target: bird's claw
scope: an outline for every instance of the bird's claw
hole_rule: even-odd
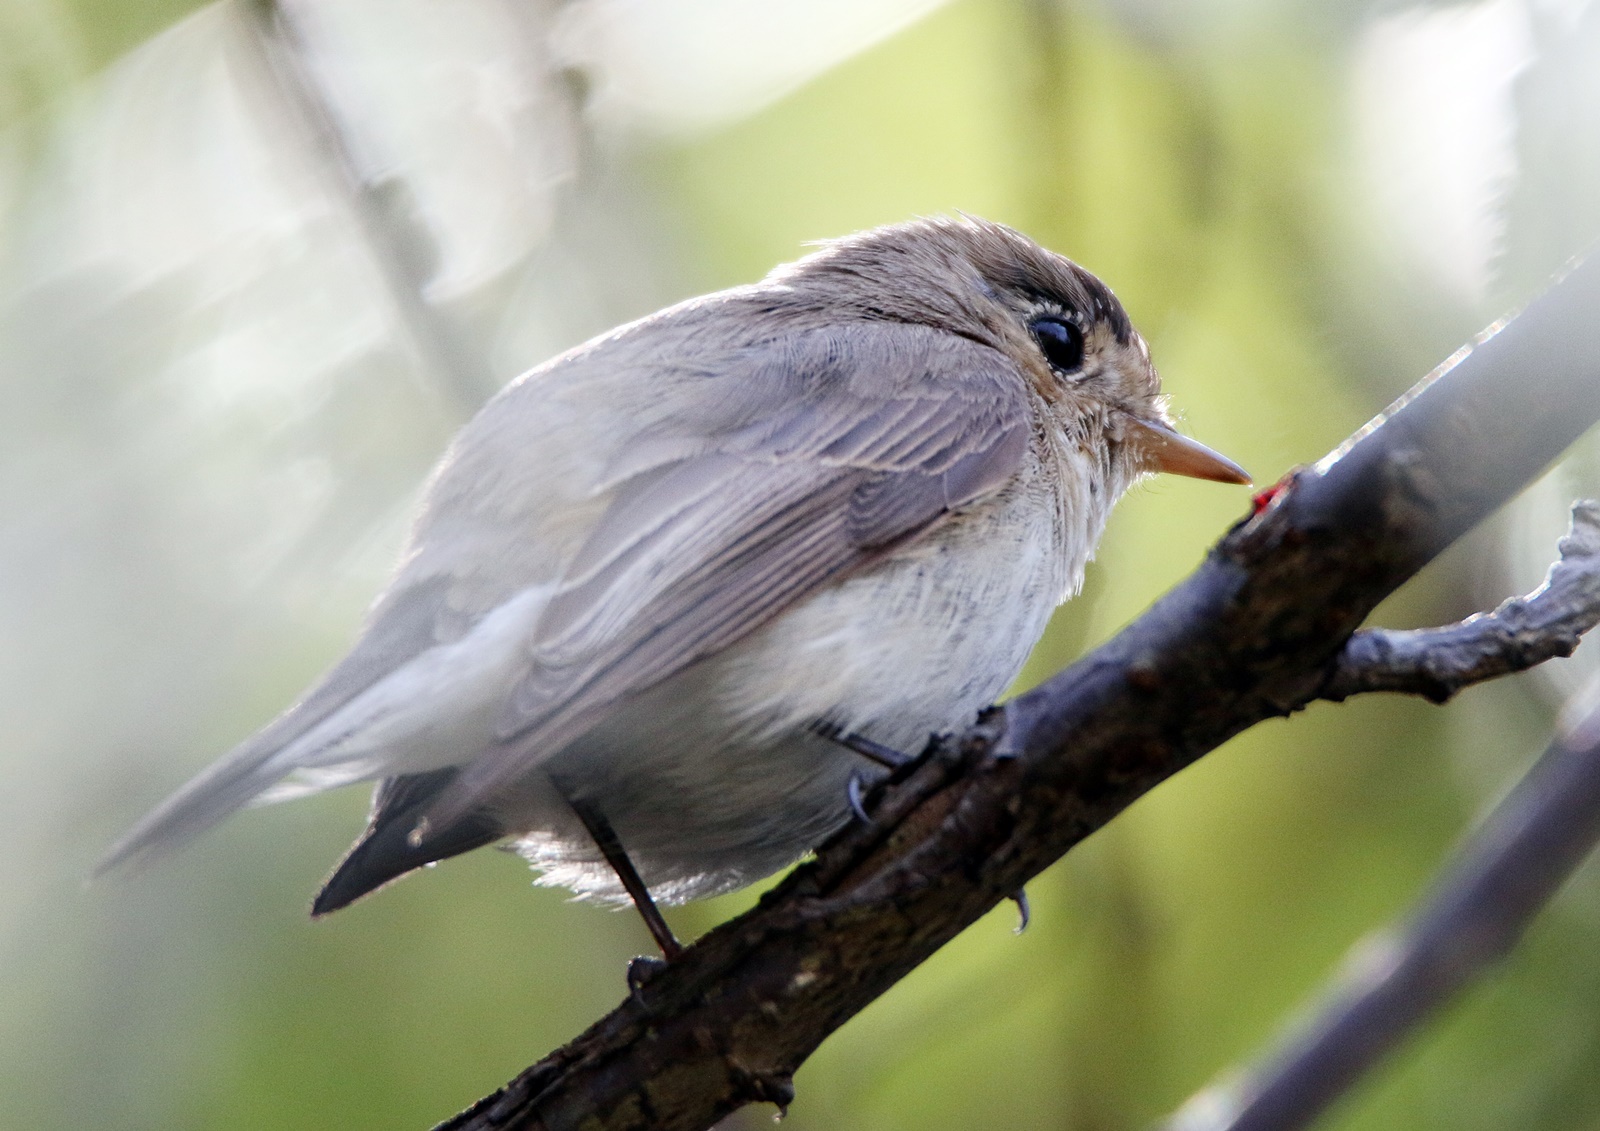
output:
[[[848,803],[853,814],[862,824],[871,824],[871,819],[863,804],[862,783],[862,776],[860,772],[854,772],[848,780],[846,791]]]
[[[1031,921],[1031,908],[1025,889],[1020,888],[1009,897],[1017,906],[1019,917],[1018,925],[1014,929],[1013,934],[1020,935],[1027,929]]]

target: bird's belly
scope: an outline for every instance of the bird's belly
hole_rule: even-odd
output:
[[[755,742],[824,720],[897,748],[920,749],[930,732],[964,726],[1011,683],[1042,632],[1064,586],[1050,545],[1022,527],[993,523],[977,529],[957,527],[856,577],[818,593],[713,662],[719,676],[710,690],[722,710]]]
[[[863,758],[813,733],[815,723],[828,722],[913,754],[933,732],[965,726],[1015,678],[1067,583],[1058,550],[1025,523],[958,523],[859,575],[815,594],[739,644],[635,699],[548,764],[551,775],[570,782],[605,813],[658,898],[673,903],[743,886],[788,864],[837,829],[848,817],[846,787],[851,774],[882,772]],[[532,834],[521,846],[550,882],[602,897],[622,895],[615,880],[582,839],[552,832]]]

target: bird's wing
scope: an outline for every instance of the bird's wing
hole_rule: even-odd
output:
[[[729,410],[697,454],[657,465],[624,479],[565,572],[529,646],[529,670],[507,706],[500,743],[468,764],[429,815],[429,827],[444,827],[592,726],[609,706],[738,641],[808,594],[851,573],[929,529],[945,514],[998,490],[1018,472],[1028,447],[1032,423],[1023,380],[1001,353],[954,335],[906,325],[874,324],[843,334],[820,330],[770,342],[736,379],[761,384],[725,392]],[[669,451],[672,436],[653,438]]]

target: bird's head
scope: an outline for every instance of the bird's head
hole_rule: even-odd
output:
[[[830,243],[825,251],[803,263],[815,277],[835,274],[848,288],[851,303],[867,316],[931,325],[976,340],[1005,354],[1025,377],[1048,418],[1057,424],[1068,441],[1120,464],[1128,479],[1150,471],[1246,485],[1251,479],[1236,463],[1174,429],[1147,346],[1111,289],[1088,271],[1008,227],[971,217],[925,219],[877,229]],[[862,295],[873,296],[862,310]]]

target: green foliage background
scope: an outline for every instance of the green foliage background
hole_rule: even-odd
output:
[[[1416,284],[1372,235],[1350,172],[1343,75],[1365,8],[1307,3],[1213,5],[1191,20],[1171,6],[959,0],[741,123],[693,140],[657,140],[610,159],[650,202],[671,267],[660,301],[753,279],[818,238],[919,214],[964,210],[1016,225],[1102,274],[1144,329],[1186,429],[1268,480],[1328,450],[1578,245],[1573,228],[1529,236],[1492,306],[1468,310]],[[1220,1071],[1262,1046],[1362,935],[1404,910],[1481,807],[1542,744],[1549,711],[1522,685],[1479,689],[1444,711],[1408,701],[1361,701],[1258,727],[1159,790],[1031,885],[1035,924],[1018,938],[1011,907],[997,909],[826,1044],[798,1078],[792,1128],[1133,1128],[1149,1126]],[[489,1090],[616,1003],[626,959],[648,946],[640,924],[531,887],[518,860],[474,852],[316,925],[303,916],[307,898],[360,821],[364,799],[349,792],[241,816],[162,869],[117,885],[80,885],[98,849],[177,779],[122,748],[16,857],[16,889],[0,922],[0,1127],[423,1128]],[[1344,1129],[1600,1128],[1600,906],[1588,881],[1551,911],[1506,969],[1356,1092],[1325,1124]],[[1034,682],[1111,633],[1186,572],[1247,503],[1242,491],[1164,480],[1140,488],[1118,511],[1083,596],[1061,612],[1022,680]],[[0,7],[0,103],[15,151],[77,82],[187,12],[185,3],[7,0]],[[180,764],[196,768],[285,703],[347,640],[376,578],[362,578],[301,614],[248,626],[243,659],[195,679]],[[1388,623],[1458,616],[1482,597],[1470,587],[1493,544],[1482,536],[1433,569],[1383,612]],[[94,746],[43,749],[12,725],[4,790],[25,799],[41,758],[69,764]],[[403,502],[446,430],[416,426],[384,503]],[[75,709],[59,691],[71,652],[10,669],[17,697],[53,678],[52,711]],[[671,913],[690,936],[747,906],[745,893]],[[84,699],[107,695],[111,667],[75,673]],[[0,380],[20,388],[40,375],[13,370]],[[163,632],[133,618],[129,640]],[[81,569],[115,572],[113,554]]]

